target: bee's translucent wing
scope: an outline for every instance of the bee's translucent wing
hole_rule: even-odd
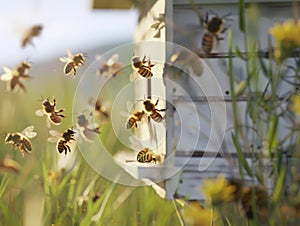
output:
[[[68,49],[66,49],[66,50],[68,57],[69,58],[73,58],[73,56],[72,52]]]
[[[61,133],[55,130],[50,130],[49,133],[52,137],[50,137],[46,140],[49,142],[54,143],[58,141],[61,136]]]
[[[111,66],[116,62],[117,62],[119,58],[119,54],[115,53],[117,54],[113,54],[109,59],[108,58],[107,65]]]
[[[60,137],[61,135],[61,133],[55,130],[50,130],[49,133],[51,136],[56,137]]]
[[[37,134],[38,133],[34,132],[34,126],[32,125],[33,126],[29,126],[25,128],[22,132],[22,134],[28,138],[34,138]]]
[[[13,75],[12,70],[9,68],[4,66],[3,69],[5,73],[1,75],[1,80],[4,81],[8,81],[12,79]]]
[[[68,62],[70,59],[67,57],[63,57],[59,58],[60,61],[66,63],[64,62]]]
[[[44,112],[43,109],[39,109],[35,111],[35,115],[40,116],[38,117],[43,117],[44,116]]]
[[[93,129],[99,127],[99,124],[95,122],[90,122],[92,123],[89,123],[88,127],[89,129]]]
[[[129,76],[130,81],[134,81],[140,78],[139,74],[135,71],[133,69],[133,71]]]
[[[46,123],[47,128],[50,128],[51,126],[51,122],[49,118],[47,116]]]
[[[55,143],[58,141],[59,137],[49,137],[47,140],[48,142]]]

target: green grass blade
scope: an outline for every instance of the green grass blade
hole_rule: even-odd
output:
[[[269,121],[267,134],[268,148],[269,152],[272,152],[277,146],[278,142],[278,128],[277,130],[278,124],[278,116],[273,116]],[[272,153],[268,153],[270,154]]]
[[[247,162],[241,147],[239,143],[238,139],[236,135],[232,133],[232,139],[236,149],[239,162],[239,164],[241,164],[247,173],[250,177],[253,177],[253,172],[252,172],[250,167]],[[240,171],[241,175],[243,175],[242,171],[241,173]]]
[[[282,189],[284,186],[286,171],[286,167],[283,167],[280,172],[279,176],[276,182],[275,188],[272,196],[272,201],[275,203],[277,203],[279,199]]]
[[[242,32],[245,32],[245,5],[244,0],[240,0],[239,3],[239,27]]]
[[[0,199],[1,199],[5,191],[8,184],[8,179],[5,175],[1,180],[0,187]]]

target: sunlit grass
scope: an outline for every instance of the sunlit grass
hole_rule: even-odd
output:
[[[57,161],[61,157],[57,152],[54,144],[47,142],[50,128],[61,131],[73,126],[72,117],[72,105],[76,80],[65,77],[61,74],[57,73],[50,78],[45,76],[37,77],[24,82],[28,90],[27,94],[19,92],[14,94],[6,92],[4,82],[0,83],[1,96],[0,101],[0,114],[1,126],[0,130],[4,132],[21,132],[26,126],[33,125],[38,135],[31,140],[33,149],[31,154],[25,154],[24,159],[18,150],[13,149],[10,145],[4,143],[4,136],[1,137],[0,148],[0,160],[8,154],[22,166],[19,173],[4,172],[0,174],[0,219],[1,225],[58,225],[180,225],[177,216],[173,203],[158,197],[151,187],[132,187],[118,184],[104,178],[94,171],[83,159],[79,150],[75,149],[71,155],[75,155],[75,163],[69,168],[60,168]],[[60,126],[46,127],[46,117],[37,117],[34,112],[41,107],[41,99],[54,96],[57,101],[57,108],[65,108],[66,117]],[[115,136],[110,121],[101,124],[99,137],[112,155],[125,148]],[[115,93],[111,93],[111,90],[117,91],[128,78],[122,77],[117,83],[116,79],[107,84],[106,90],[110,90],[103,94],[102,99],[109,98],[113,100]]]

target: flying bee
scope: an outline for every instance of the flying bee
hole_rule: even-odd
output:
[[[90,98],[89,103],[92,107],[93,105],[93,113],[100,121],[101,119],[101,121],[109,118],[109,112],[107,111],[106,106],[103,105],[101,101],[97,99],[96,101],[95,101],[91,99]]]
[[[156,122],[160,122],[165,118],[158,112],[162,111],[166,111],[168,109],[157,109],[156,106],[158,105],[159,99],[157,99],[156,104],[152,103],[150,99],[147,99],[143,101],[144,108],[146,112],[150,114],[150,118],[154,120]]]
[[[169,74],[174,74],[176,75],[172,77],[177,77],[184,72],[191,73],[197,76],[201,76],[203,72],[203,64],[198,56],[193,55],[186,51],[178,51],[176,52],[170,56],[170,58],[169,62],[171,65],[166,64],[166,69],[163,70],[172,69],[171,73],[166,73]]]
[[[75,131],[71,128],[70,128],[61,133],[57,132],[59,131],[54,130],[50,130],[49,132],[52,137],[49,137],[48,140],[49,142],[54,143],[56,142],[56,148],[58,152],[60,154],[64,152],[66,156],[67,153],[72,151],[72,146],[71,148],[72,141],[75,141]]]
[[[136,111],[132,113],[129,117],[126,123],[126,129],[131,129],[134,125],[135,127],[136,128],[138,127],[137,122],[143,121],[142,120],[145,115],[145,112],[143,111]]]
[[[156,22],[155,23],[151,25],[151,28],[155,29],[156,32],[154,36],[152,37],[155,38],[160,38],[161,36],[161,31],[164,27],[165,29],[165,15],[163,14],[159,14],[159,16],[154,18],[155,21],[158,21]]]
[[[32,147],[31,143],[29,139],[34,138],[37,134],[38,133],[34,132],[34,126],[27,126],[20,134],[19,132],[11,133],[7,133],[5,139],[5,143],[8,144],[12,144],[14,147],[19,149],[23,157],[25,152],[27,153],[31,153],[32,149]]]
[[[106,62],[100,65],[98,70],[97,73],[100,76],[108,76],[112,75],[114,77],[121,74],[121,70],[124,66],[124,65],[118,62],[119,56],[119,54],[113,54]]]
[[[23,34],[23,35],[21,43],[22,48],[25,48],[27,44],[31,44],[33,46],[35,45],[32,43],[32,39],[35,37],[38,37],[40,35],[43,28],[43,26],[41,25],[35,25],[31,27]]]
[[[203,36],[202,41],[202,51],[206,54],[207,54],[211,53],[212,49],[213,49],[215,40],[218,42],[219,41],[225,39],[223,38],[218,36],[221,34],[225,32],[228,28],[229,27],[224,27],[224,19],[230,15],[231,14],[227,14],[221,17],[217,16],[218,15],[214,16],[211,20],[208,20],[208,12],[206,15],[205,21],[204,21],[206,25],[206,31]]]
[[[138,73],[141,76],[145,78],[150,78],[154,75],[153,74],[151,70],[152,67],[156,65],[151,63],[150,59],[146,60],[146,56],[145,55],[141,61],[141,56],[135,56],[131,58],[131,65],[134,71]],[[131,76],[130,80],[134,80],[133,76],[133,72],[130,76]]]
[[[76,127],[80,132],[81,136],[87,141],[89,142],[93,142],[95,135],[100,133],[99,130],[99,126],[95,125],[91,125],[90,121],[87,118],[84,114],[80,114],[77,116]],[[93,126],[93,128],[90,127]]]
[[[19,86],[25,93],[26,91],[26,89],[24,85],[21,81],[23,79],[27,79],[31,77],[27,74],[29,69],[31,68],[31,65],[26,61],[24,61],[17,65],[15,69],[12,70],[4,65],[3,69],[5,73],[1,75],[1,80],[3,81],[7,81],[7,90],[10,92],[15,92]]]
[[[23,61],[17,65],[15,69],[16,73],[20,75],[21,76],[25,77],[29,77],[28,73],[27,75],[29,68],[30,70],[31,66],[30,63],[26,61]]]
[[[46,115],[48,119],[52,124],[56,125],[60,125],[62,121],[63,120],[61,119],[66,117],[62,114],[61,113],[66,109],[61,109],[57,110],[55,109],[56,105],[56,100],[53,96],[52,101],[52,103],[49,99],[49,98],[43,100],[42,105],[42,109],[38,109],[35,113],[37,116],[41,117],[44,115]],[[50,127],[50,124],[47,126]]]
[[[148,148],[152,146],[148,141],[142,141],[138,139],[133,136],[131,136],[130,135],[129,140],[131,144],[130,147],[134,150],[136,151],[136,159],[134,160],[128,160],[125,162],[131,162],[136,161],[141,163],[145,163],[154,164],[161,163],[163,159],[163,155],[155,153],[152,148]]]
[[[68,50],[67,51],[68,56],[60,58],[60,61],[66,63],[63,70],[65,75],[71,75],[69,74],[73,73],[73,78],[75,78],[76,74],[76,69],[83,65],[85,61],[85,58],[83,54],[82,53],[78,53],[74,55]]]
[[[160,155],[155,154],[153,151],[148,148],[143,148],[145,149],[140,150],[137,155],[137,161],[142,163],[146,163],[155,164],[161,162],[161,158]]]

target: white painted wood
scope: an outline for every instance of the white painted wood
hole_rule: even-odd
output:
[[[144,180],[156,190],[161,197],[171,199],[176,196],[202,200],[203,198],[198,188],[205,177],[217,177],[220,173],[224,173],[226,177],[238,176],[236,151],[231,138],[231,133],[233,126],[233,116],[230,95],[226,94],[229,90],[228,58],[210,59],[201,59],[192,54],[199,62],[198,70],[190,70],[190,66],[186,63],[174,65],[186,72],[177,74],[164,64],[178,50],[188,51],[197,49],[201,47],[201,40],[205,30],[205,26],[201,26],[197,17],[191,6],[190,1],[184,0],[165,1],[159,0],[140,22],[137,29],[135,40],[140,41],[152,41],[150,42],[136,45],[135,55],[148,55],[156,65],[153,69],[154,77],[150,80],[140,82],[136,89],[136,99],[140,99],[147,95],[160,99],[158,108],[168,107],[166,119],[166,128],[151,121],[150,127],[153,132],[149,133],[149,125],[146,124],[137,129],[135,136],[148,143],[154,147],[156,153],[166,155],[162,164],[154,165],[142,164],[135,161],[137,150],[130,153],[120,153],[114,158],[134,178]],[[292,17],[291,1],[268,0],[259,0],[259,13],[256,17],[258,21],[257,37],[261,50],[266,50],[268,46],[269,29],[276,22],[281,22]],[[203,14],[211,10],[220,16],[231,13],[230,20],[224,22],[232,32],[233,45],[238,46],[241,51],[245,51],[243,35],[239,29],[238,6],[237,1],[229,0],[194,0]],[[158,16],[164,12],[166,19],[166,27],[162,30],[160,39],[153,39],[154,30],[149,27],[155,22],[153,18]],[[244,60],[233,58],[234,74],[238,81],[244,81],[246,70]],[[238,110],[241,123],[246,123],[247,100],[247,96],[242,95],[238,100]],[[221,35],[224,39],[213,49],[214,53],[228,53],[227,32]],[[252,138],[250,134],[246,134],[252,143],[242,143],[242,147],[256,146],[262,146],[262,141],[256,138]],[[287,84],[282,84],[278,92],[278,96],[285,94],[291,87]],[[258,87],[263,91],[267,81],[261,73]],[[284,137],[286,133],[285,121],[279,121],[282,128],[279,133],[279,137]],[[253,166],[249,156],[245,153],[248,163]],[[198,153],[204,156],[192,156]],[[164,80],[160,79],[164,72]],[[129,163],[125,160],[134,160]],[[245,12],[250,12],[248,7]],[[169,42],[178,43],[176,45]]]

